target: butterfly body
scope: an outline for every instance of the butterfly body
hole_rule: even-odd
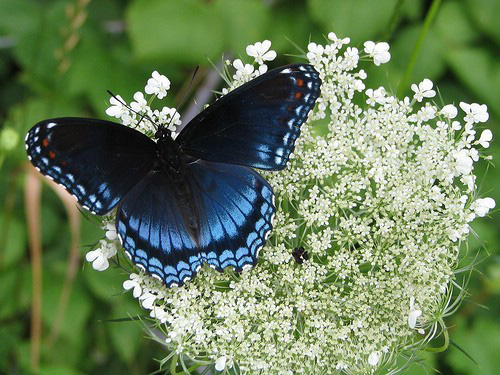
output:
[[[273,190],[267,181],[252,168],[279,170],[285,167],[300,131],[301,126],[319,95],[320,82],[318,74],[310,65],[294,64],[270,71],[227,94],[205,109],[186,126],[174,140],[168,129],[160,126],[153,140],[133,129],[108,121],[80,118],[62,118],[45,120],[35,125],[27,134],[26,146],[29,159],[40,172],[65,187],[83,207],[100,216],[116,208],[116,231],[125,251],[135,265],[164,282],[167,286],[180,285],[193,278],[204,262],[219,272],[230,265],[237,271],[256,265],[258,254],[270,232],[275,211]]]

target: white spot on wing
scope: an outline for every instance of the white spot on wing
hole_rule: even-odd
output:
[[[47,129],[49,129],[57,125],[56,123],[52,122],[46,125]]]

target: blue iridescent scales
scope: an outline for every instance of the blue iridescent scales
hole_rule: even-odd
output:
[[[253,169],[278,170],[285,168],[303,123],[319,96],[321,81],[313,67],[306,64],[294,64],[272,70],[245,84],[217,100],[186,125],[174,142],[167,132],[160,131],[155,141],[128,127],[108,121],[83,118],[62,118],[45,120],[35,125],[26,136],[27,157],[40,172],[64,187],[83,207],[101,216],[116,208],[116,229],[125,252],[136,266],[157,278],[168,286],[181,285],[194,277],[204,263],[221,272],[230,265],[237,272],[256,265],[259,253],[271,231],[275,210],[273,190],[267,181]]]

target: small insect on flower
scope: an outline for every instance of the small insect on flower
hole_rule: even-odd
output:
[[[302,247],[297,247],[292,251],[292,255],[297,263],[300,264],[302,264],[309,259],[309,255],[307,251],[305,251],[304,247],[300,246]]]

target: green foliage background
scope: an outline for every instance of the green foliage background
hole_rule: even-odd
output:
[[[105,117],[109,89],[129,100],[135,91],[141,90],[153,70],[157,70],[171,78],[172,89],[166,105],[176,105],[195,66],[201,65],[199,80],[194,83],[194,93],[211,67],[207,59],[219,62],[222,56],[239,56],[247,44],[270,38],[279,55],[299,53],[290,40],[305,49],[309,40],[323,42],[326,34],[332,30],[340,36],[349,36],[360,50],[364,40],[387,41],[391,44],[392,62],[370,71],[367,85],[376,88],[382,84],[394,92],[408,93],[409,84],[427,78],[437,83],[444,103],[464,101],[487,103],[491,117],[487,125],[495,135],[500,134],[500,28],[498,24],[500,0],[446,0],[442,1],[396,0],[205,0],[53,0],[0,0],[0,374],[145,374],[156,370],[159,364],[152,359],[167,356],[162,346],[144,337],[143,328],[137,321],[113,322],[109,320],[143,313],[130,295],[122,295],[122,283],[126,276],[117,268],[100,274],[80,259],[66,310],[60,320],[59,299],[65,284],[71,233],[64,207],[56,194],[44,184],[40,208],[43,260],[41,351],[39,370],[35,371],[30,359],[32,286],[32,261],[29,250],[30,236],[24,213],[35,208],[26,204],[25,191],[27,160],[23,144],[24,135],[38,120],[60,116]],[[420,365],[412,365],[407,374],[432,373],[434,368],[445,374],[497,374],[500,367],[500,301],[499,210],[487,218],[475,221],[472,226],[479,238],[471,238],[468,250],[482,260],[468,282],[470,294],[457,313],[447,320],[453,345],[445,352],[424,354]],[[493,167],[482,161],[478,168],[481,195],[493,196],[500,205],[500,173]],[[95,225],[82,219],[81,258],[101,234]],[[491,149],[494,165],[500,158],[500,142],[494,139]],[[423,24],[433,5],[437,13],[426,29]],[[414,53],[419,35],[426,36],[415,60]],[[275,66],[291,61],[281,56]]]

